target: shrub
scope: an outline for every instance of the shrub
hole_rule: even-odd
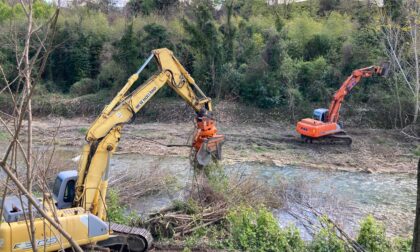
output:
[[[390,251],[390,245],[386,238],[385,231],[385,227],[381,223],[377,222],[373,216],[369,215],[362,221],[359,233],[357,238],[357,242],[369,252],[381,252]]]
[[[277,221],[271,212],[264,207],[260,207],[256,210],[249,207],[239,207],[230,212],[227,217],[231,235],[229,245],[236,249],[244,251],[300,251],[304,250],[304,244],[300,237],[298,230],[294,227],[290,227],[284,230],[280,229]]]
[[[420,145],[417,145],[416,149],[414,151],[413,149],[413,154],[419,157],[420,157]]]
[[[127,215],[127,210],[122,203],[119,198],[119,195],[117,191],[112,189],[108,191],[106,200],[107,208],[107,217],[109,221],[114,222],[119,224],[132,225],[134,224],[137,225],[142,222],[141,218],[134,212],[129,212]]]
[[[119,200],[119,196],[117,191],[113,190],[109,190],[107,194],[107,198],[106,202],[107,206],[107,216],[110,222],[111,221],[117,223],[122,224],[126,223],[126,220],[124,212],[124,208],[121,206],[121,202]]]
[[[97,80],[95,80],[88,78],[84,78],[79,81],[73,84],[70,89],[70,93],[79,96],[94,93],[98,91],[99,83]]]
[[[101,88],[110,88],[114,87],[118,89],[120,88],[126,83],[127,79],[127,75],[131,73],[126,73],[121,67],[121,66],[114,61],[110,61],[102,66],[101,69],[99,76],[98,74],[99,83]]]
[[[323,219],[320,220],[325,224],[325,227],[319,230],[319,231],[315,236],[313,240],[310,245],[311,250],[309,251],[320,252],[328,252],[332,251],[337,252],[344,252],[345,250],[345,245],[343,241],[337,237],[337,235],[331,223],[329,223]]]
[[[392,240],[392,247],[391,251],[406,252],[410,252],[412,247],[412,238],[402,238],[398,237]]]

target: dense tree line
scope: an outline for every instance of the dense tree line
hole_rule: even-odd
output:
[[[91,3],[84,6],[71,6],[62,10],[55,37],[57,45],[51,55],[43,79],[43,86],[50,92],[79,96],[104,90],[115,92],[142,63],[153,48],[166,47],[172,50],[207,94],[218,99],[227,99],[253,104],[260,107],[281,109],[292,120],[297,120],[300,116],[309,115],[315,106],[327,107],[332,95],[352,70],[390,60],[383,31],[384,16],[394,23],[405,24],[407,18],[400,0],[385,1],[385,7],[380,8],[367,2],[331,0],[312,0],[301,3],[268,5],[265,0],[227,0],[221,1],[197,0],[187,3],[174,0],[130,0],[125,8],[117,8],[114,1],[102,1],[98,4]],[[389,127],[402,127],[413,122],[415,104],[419,97],[412,94],[397,70],[390,79],[375,78],[363,81],[347,99],[344,109],[357,120],[374,126]],[[10,20],[24,14],[21,9],[4,0],[0,0],[0,25],[2,32],[10,29]],[[12,43],[7,43],[7,37],[3,35],[0,50],[0,58],[6,71],[13,72],[14,59]],[[36,15],[45,15],[51,6],[39,0]],[[411,43],[410,37],[404,37],[402,43]],[[171,91],[165,90],[161,95],[173,95]]]

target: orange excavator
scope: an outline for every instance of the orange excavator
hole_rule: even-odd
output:
[[[335,94],[329,107],[329,109],[319,108],[314,110],[313,118],[307,118],[303,119],[297,123],[296,130],[301,136],[304,142],[311,143],[315,142],[334,143],[351,145],[352,141],[351,137],[348,136],[342,128],[342,126],[339,122],[339,114],[342,102],[347,94],[359,83],[362,78],[367,78],[376,75],[385,77],[388,74],[389,64],[385,63],[380,66],[372,66],[354,70],[350,76],[345,81]]]

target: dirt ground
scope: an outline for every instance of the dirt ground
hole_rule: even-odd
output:
[[[353,142],[352,146],[306,144],[301,142],[292,125],[286,125],[272,121],[260,123],[253,122],[239,124],[226,121],[218,124],[219,133],[225,135],[226,139],[223,149],[223,163],[228,164],[240,162],[261,162],[281,166],[289,165],[320,169],[364,172],[397,173],[415,173],[418,157],[413,153],[419,143],[404,136],[395,130],[346,128],[348,134],[352,136]],[[179,122],[180,123],[135,123],[124,126],[122,137],[116,154],[135,153],[149,155],[176,155],[188,157],[190,149],[186,147],[166,147],[167,144],[186,144],[190,139],[194,128],[193,123]],[[94,118],[76,118],[72,119],[52,118],[36,118],[34,124],[35,142],[46,142],[51,141],[59,125],[59,128],[55,142],[58,146],[82,146],[84,142],[84,135]]]

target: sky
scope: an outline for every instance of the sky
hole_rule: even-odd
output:
[[[127,0],[117,0],[117,5],[120,6],[125,6],[125,4],[129,1]]]

